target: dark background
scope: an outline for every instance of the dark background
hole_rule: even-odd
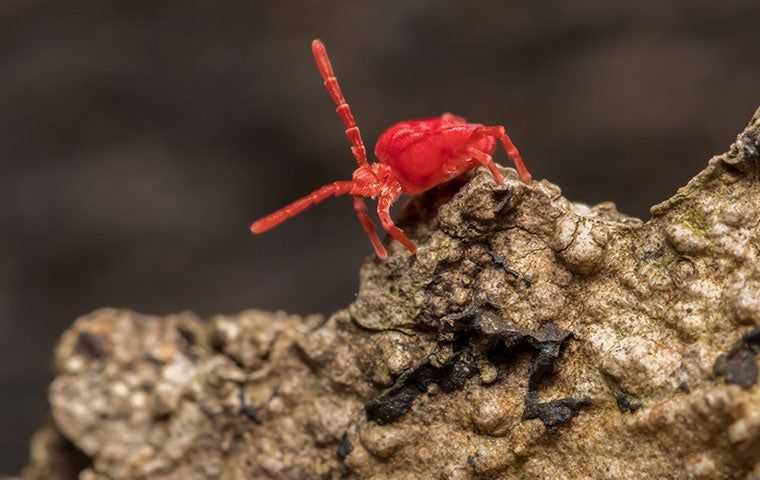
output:
[[[556,181],[570,198],[590,203],[611,199],[624,211],[646,218],[649,206],[667,197],[703,166],[712,154],[724,151],[760,103],[759,80],[760,2],[733,0],[605,2],[468,2],[460,1],[358,2],[68,1],[5,1],[0,4],[0,409],[0,473],[17,471],[25,461],[28,436],[45,418],[51,351],[58,335],[78,316],[103,305],[161,314],[189,308],[203,315],[254,307],[302,312],[329,312],[351,301],[356,288],[358,265],[371,251],[346,199],[332,201],[266,235],[252,239],[247,230],[249,221],[331,180],[349,178],[354,166],[342,130],[314,67],[308,44],[317,35],[325,40],[370,148],[382,130],[397,120],[451,111],[477,122],[505,123],[535,176]]]

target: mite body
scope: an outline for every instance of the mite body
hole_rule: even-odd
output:
[[[487,166],[495,181],[502,183],[504,178],[491,157],[499,141],[513,161],[522,180],[527,183],[531,181],[531,176],[524,164],[519,153],[502,126],[490,126],[465,122],[463,118],[447,113],[437,117],[399,122],[388,129],[380,136],[375,148],[376,163],[369,163],[365,146],[349,105],[343,95],[323,43],[315,39],[312,43],[312,51],[325,87],[336,106],[336,112],[344,124],[346,135],[351,144],[351,150],[358,166],[350,180],[333,182],[255,222],[249,227],[254,234],[265,232],[314,205],[332,196],[351,195],[355,212],[378,257],[385,258],[387,253],[368,214],[364,197],[378,200],[377,213],[384,230],[414,254],[416,245],[394,224],[389,209],[401,194],[419,194],[479,166]]]

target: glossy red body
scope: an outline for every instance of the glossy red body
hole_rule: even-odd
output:
[[[491,137],[485,136],[473,142],[471,140],[476,130],[483,126],[478,124],[469,124],[462,118],[448,113],[439,117],[399,122],[386,130],[379,138],[375,148],[375,156],[381,162],[391,167],[397,180],[401,183],[405,193],[418,194],[456,177],[481,164],[469,156],[462,156],[461,153],[467,145],[490,155],[494,152],[496,141]]]
[[[416,245],[394,224],[389,209],[401,194],[419,194],[478,166],[483,166],[489,169],[495,181],[502,183],[504,178],[491,158],[497,142],[501,142],[506,153],[513,161],[522,180],[530,183],[531,176],[524,164],[518,151],[506,133],[504,127],[467,123],[463,118],[447,113],[437,117],[399,122],[388,129],[379,137],[374,153],[379,162],[369,163],[365,146],[350,107],[343,95],[325,48],[321,41],[315,39],[311,48],[326,90],[336,106],[336,112],[343,123],[357,166],[351,180],[337,181],[321,187],[310,194],[251,224],[250,229],[254,234],[263,233],[324,200],[333,196],[352,195],[355,213],[362,227],[369,238],[379,258],[387,257],[387,251],[378,237],[363,198],[378,199],[377,213],[384,230],[414,254]]]

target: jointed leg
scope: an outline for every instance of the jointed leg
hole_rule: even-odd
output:
[[[400,195],[401,191],[400,185],[397,187],[389,188],[382,193],[378,200],[378,204],[377,208],[379,218],[383,227],[393,238],[401,243],[412,253],[416,253],[416,245],[405,235],[403,231],[394,224],[390,214],[390,208]]]
[[[387,258],[387,251],[378,237],[373,223],[367,212],[366,204],[362,198],[354,195],[353,200],[353,206],[359,221],[372,244],[377,256],[382,259]]]
[[[265,232],[277,226],[292,217],[332,196],[338,196],[350,193],[353,187],[353,181],[337,181],[324,186],[306,196],[299,199],[269,215],[258,220],[251,225],[250,229],[252,233],[257,234]]]
[[[489,169],[495,181],[500,184],[504,184],[504,178],[502,174],[498,169],[493,161],[492,156],[484,152],[473,147],[467,149],[468,155],[472,157],[482,165]]]
[[[336,112],[343,123],[345,127],[345,133],[351,145],[351,150],[359,167],[368,165],[366,149],[363,142],[360,131],[349,105],[343,94],[335,74],[324,44],[320,40],[316,39],[312,42],[312,51],[320,74],[323,80],[325,88],[336,106]]]
[[[528,183],[532,180],[532,177],[524,163],[519,152],[507,134],[503,126],[486,126],[479,129],[478,132],[496,138],[501,142],[506,154],[511,158],[515,165],[520,177],[523,182]]]

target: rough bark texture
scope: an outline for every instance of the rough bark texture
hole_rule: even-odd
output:
[[[161,318],[125,311],[102,309],[82,318],[63,336],[55,355],[56,377],[49,391],[53,422],[34,438],[26,480],[83,478],[87,480],[150,479],[487,479],[760,479],[760,391],[757,368],[760,349],[760,110],[727,153],[717,157],[672,198],[654,207],[648,223],[620,214],[610,202],[591,207],[570,202],[547,180],[525,185],[508,169],[506,185],[496,185],[486,171],[477,171],[466,183],[439,188],[408,204],[402,226],[420,245],[415,257],[393,243],[388,261],[368,260],[362,268],[359,294],[353,304],[329,317],[299,317],[253,310],[203,321],[188,312]]]

